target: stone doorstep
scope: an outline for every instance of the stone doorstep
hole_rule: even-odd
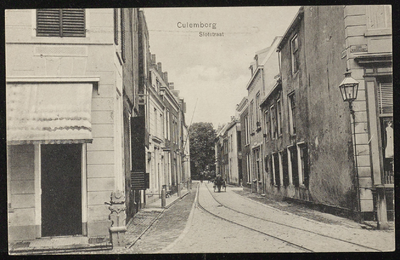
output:
[[[18,242],[14,243],[9,246],[9,253],[21,255],[26,254],[54,254],[71,252],[84,251],[107,250],[112,250],[112,245],[109,241],[104,242],[96,243],[89,244],[89,238],[81,236],[72,237],[53,237],[36,239],[31,241],[26,241]]]

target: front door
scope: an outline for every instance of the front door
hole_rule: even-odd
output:
[[[47,145],[41,145],[41,182],[42,194],[41,198],[42,214],[42,236],[61,236],[82,234],[81,184],[81,160],[82,144],[49,144]]]

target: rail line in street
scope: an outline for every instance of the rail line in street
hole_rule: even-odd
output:
[[[218,203],[220,208],[224,208],[228,210],[232,211],[251,218],[263,221],[266,223],[271,223],[275,225],[278,225],[285,228],[289,228],[289,230],[296,230],[304,232],[321,237],[321,239],[326,239],[335,241],[341,243],[343,243],[360,248],[366,249],[370,251],[382,252],[381,250],[371,247],[360,244],[350,241],[331,236],[317,232],[308,230],[306,229],[297,227],[280,222],[255,216],[230,207],[222,203],[217,199],[213,193],[209,188],[207,184],[205,185],[209,193],[216,203]],[[208,210],[204,207],[197,201],[197,205],[203,210],[212,215],[218,218],[226,221],[243,227],[274,238],[284,242],[294,247],[299,248],[305,251],[310,252],[315,252],[315,250],[308,248],[288,240],[280,238],[274,235],[265,232],[239,223],[223,217]]]
[[[288,244],[288,245],[301,250],[305,252],[314,252],[314,251],[286,240],[280,238],[264,232],[250,227],[236,222],[220,216],[216,214],[215,214],[208,210],[200,204],[198,196],[197,197],[197,201],[195,202],[200,209],[209,214],[217,218],[230,223],[233,224],[234,224],[247,229],[264,235]],[[199,188],[198,189],[198,193],[200,193]]]

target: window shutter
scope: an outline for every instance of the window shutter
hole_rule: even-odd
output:
[[[60,9],[38,9],[37,12],[37,36],[53,36],[57,37],[60,36],[61,28],[61,16]]]
[[[85,37],[85,13],[84,9],[62,9],[62,37]]]
[[[37,36],[52,37],[85,37],[85,13],[84,9],[37,9]]]
[[[379,113],[382,114],[389,114],[393,113],[393,87],[391,83],[380,83],[378,89],[378,99]]]

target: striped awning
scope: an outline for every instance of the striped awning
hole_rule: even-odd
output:
[[[93,85],[89,83],[82,84],[64,83],[7,83],[6,92],[7,132],[7,144],[21,144],[40,143],[44,144],[59,143],[83,143],[92,141],[91,124],[91,109],[92,89]]]

